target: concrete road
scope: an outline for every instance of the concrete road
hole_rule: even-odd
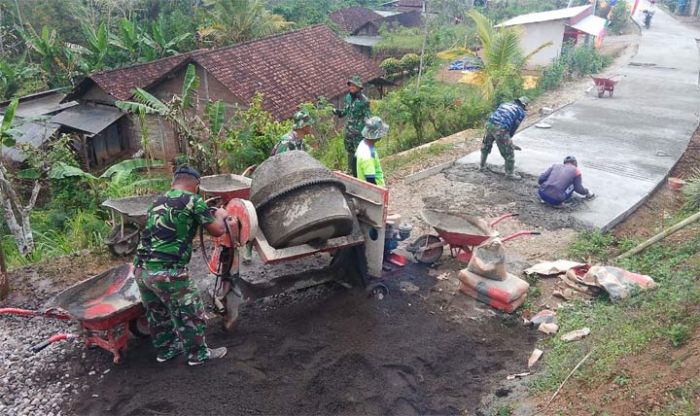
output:
[[[634,211],[665,179],[686,149],[700,118],[700,91],[698,87],[700,64],[700,56],[696,42],[700,34],[678,22],[665,12],[656,10],[650,30],[643,30],[638,53],[627,66],[618,71],[620,81],[616,86],[613,97],[598,98],[595,89],[574,103],[549,116],[543,121],[551,125],[550,129],[530,127],[516,134],[513,141],[524,149],[516,154],[516,170],[533,175],[538,175],[553,163],[560,163],[566,155],[575,155],[583,172],[584,185],[597,194],[597,198],[582,205],[581,209],[571,214],[588,226],[604,230],[610,229]],[[479,153],[475,152],[459,160],[459,164],[479,163]],[[489,158],[489,164],[502,164],[503,161],[495,146]],[[647,1],[641,1],[640,10],[649,7]],[[635,19],[641,20],[641,13],[637,13]]]

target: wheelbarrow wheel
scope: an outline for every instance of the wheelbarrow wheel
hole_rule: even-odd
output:
[[[119,230],[117,229],[107,238],[105,242],[113,255],[117,257],[123,257],[132,255],[137,249],[140,239],[140,233],[137,227],[128,223],[125,227],[126,238],[119,238],[118,236]]]
[[[603,98],[605,91],[604,89],[599,88],[598,91],[598,96],[599,98]]]
[[[424,264],[432,264],[439,260],[442,256],[444,248],[443,246],[425,249],[423,247],[442,242],[440,238],[434,235],[424,235],[417,238],[413,244],[414,255],[417,261]]]
[[[129,321],[129,330],[132,335],[137,338],[145,338],[150,336],[150,331],[145,316],[142,316],[138,318]]]

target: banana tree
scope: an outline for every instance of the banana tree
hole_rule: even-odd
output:
[[[106,67],[111,49],[109,30],[103,21],[96,30],[91,26],[84,24],[81,27],[86,43],[83,51],[83,58],[85,66],[85,72],[89,72],[100,71]]]
[[[498,93],[507,90],[520,89],[522,85],[522,70],[530,58],[544,48],[550,46],[553,42],[548,42],[541,45],[527,55],[523,55],[520,46],[520,31],[509,27],[497,29],[487,17],[475,10],[471,10],[468,14],[475,24],[478,37],[482,47],[484,65],[481,82],[484,96],[490,100],[497,97]],[[519,91],[509,91],[513,94]]]
[[[221,45],[242,42],[275,33],[288,28],[292,23],[287,21],[281,16],[268,11],[263,1],[259,0],[207,0],[205,4],[206,15],[211,24],[199,30],[200,37],[213,38],[216,44]]]
[[[41,186],[39,180],[35,180],[28,203],[23,204],[18,192],[16,183],[12,183],[12,179],[2,160],[2,152],[0,149],[0,203],[5,221],[15,239],[19,252],[25,257],[34,250],[34,239],[30,219],[30,215],[35,205]],[[11,147],[16,145],[12,125],[19,100],[15,98],[5,110],[0,127],[0,146]]]
[[[150,33],[145,32],[141,34],[140,41],[148,47],[142,52],[147,61],[177,54],[179,45],[190,37],[191,33],[184,33],[169,40],[165,35],[162,27],[161,20],[159,20],[152,24]]]
[[[126,61],[131,62],[135,62],[139,60],[141,47],[141,33],[137,25],[133,22],[127,19],[123,19],[119,21],[117,32],[110,35],[110,44],[117,48],[125,55]]]
[[[144,159],[128,159],[111,166],[101,176],[96,176],[75,166],[72,166],[64,162],[58,162],[53,165],[48,175],[49,179],[53,179],[58,180],[73,177],[81,178],[90,188],[94,195],[96,207],[100,205],[103,193],[108,190],[116,194],[121,194],[118,188],[128,186],[130,190],[141,187],[147,187],[153,183],[153,179],[147,179],[127,184],[125,179],[133,172],[137,170],[163,166],[163,161],[151,161]]]

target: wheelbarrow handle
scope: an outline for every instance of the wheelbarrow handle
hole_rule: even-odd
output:
[[[520,231],[502,238],[501,239],[502,243],[525,235],[540,235],[541,233],[542,232],[535,231],[531,231],[523,230],[525,231]]]
[[[39,316],[63,320],[67,320],[72,319],[68,315],[51,309],[44,311],[31,310],[18,308],[0,308],[0,315],[10,315],[25,316],[30,317]]]
[[[509,213],[502,215],[493,220],[489,225],[492,227],[499,223],[508,218],[519,216],[519,214],[515,213]]]
[[[78,336],[74,334],[64,333],[59,333],[61,334],[56,334],[52,336],[46,340],[40,343],[34,345],[30,347],[30,352],[37,353],[43,350],[53,343],[69,339],[77,337]]]

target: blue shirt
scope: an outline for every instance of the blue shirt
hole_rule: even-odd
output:
[[[538,179],[540,196],[546,201],[554,204],[558,204],[565,201],[570,198],[574,191],[582,195],[588,195],[589,191],[582,185],[582,175],[581,171],[578,167],[571,164],[555,164],[542,173]]]
[[[520,105],[514,102],[508,102],[500,105],[489,117],[488,122],[503,128],[509,130],[511,136],[515,134],[520,124],[525,117],[525,111]]]

